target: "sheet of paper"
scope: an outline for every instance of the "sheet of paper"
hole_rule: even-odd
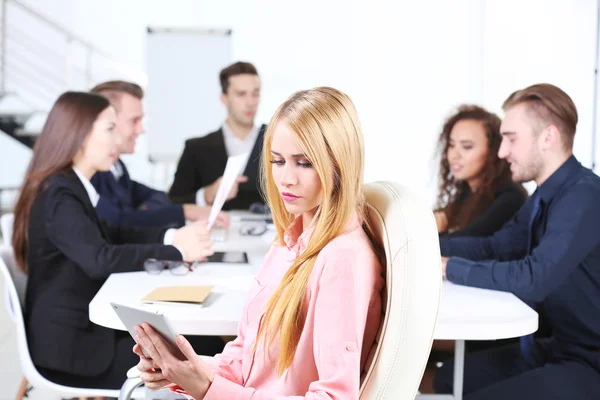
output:
[[[244,153],[236,156],[229,157],[226,166],[222,179],[213,203],[211,209],[208,222],[208,229],[211,229],[219,212],[220,212],[227,197],[234,185],[237,179],[243,172],[246,166],[250,153]]]

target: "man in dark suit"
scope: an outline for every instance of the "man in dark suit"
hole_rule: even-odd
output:
[[[521,337],[520,342],[467,355],[464,361],[464,377],[463,392],[465,400],[600,399],[600,292],[600,207],[597,200],[600,196],[600,177],[582,165],[573,155],[573,146],[578,118],[576,106],[570,97],[558,87],[548,84],[537,84],[513,93],[504,103],[505,116],[501,126],[502,142],[497,156],[507,159],[511,165],[512,179],[516,182],[536,181],[537,189],[513,218],[491,237],[440,237],[443,277],[455,284],[511,292],[539,312],[541,332]],[[437,372],[434,386],[436,393],[453,393],[455,380],[452,362],[446,362]]]
[[[246,153],[250,153],[244,174],[238,178],[223,207],[224,210],[237,209],[248,209],[252,203],[263,203],[259,188],[258,171],[265,126],[256,125],[254,120],[260,99],[260,80],[256,69],[251,63],[237,62],[220,71],[220,80],[222,89],[221,100],[227,109],[229,115],[220,129],[203,137],[187,140],[183,153],[179,161],[172,186],[169,192],[170,199],[176,203],[195,203],[199,205],[212,205],[222,178],[228,157]]]
[[[185,224],[185,220],[194,221],[200,219],[208,219],[209,207],[202,207],[195,204],[172,204],[166,193],[150,188],[131,179],[124,163],[119,159],[110,171],[96,173],[91,181],[97,191],[101,196],[96,209],[100,217],[113,224],[135,226],[164,226],[179,227]],[[92,92],[105,96],[110,100],[117,112],[117,124],[115,128],[115,133],[121,136],[120,154],[132,154],[135,150],[136,138],[144,132],[142,121],[144,115],[142,106],[143,90],[139,85],[133,83],[121,81],[109,81],[100,84],[93,88]]]

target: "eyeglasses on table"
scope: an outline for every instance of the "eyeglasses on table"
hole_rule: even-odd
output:
[[[143,265],[146,272],[152,275],[156,275],[160,274],[164,270],[168,270],[173,275],[185,275],[193,271],[194,263],[185,261],[146,259]]]

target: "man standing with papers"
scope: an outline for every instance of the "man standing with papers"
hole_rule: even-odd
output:
[[[169,192],[170,199],[176,203],[194,203],[204,206],[213,204],[222,181],[228,158],[248,153],[247,161],[242,175],[237,178],[228,194],[223,206],[223,210],[240,209],[248,209],[252,203],[264,203],[259,191],[258,173],[259,159],[265,129],[265,125],[257,126],[254,120],[260,99],[260,80],[256,69],[251,63],[237,62],[221,70],[220,79],[222,89],[221,100],[228,110],[227,118],[221,129],[203,137],[187,140],[183,154],[179,161],[173,184]]]

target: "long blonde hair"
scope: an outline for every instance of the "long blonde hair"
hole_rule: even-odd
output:
[[[350,98],[338,90],[327,87],[320,87],[294,93],[277,109],[268,126],[263,145],[261,172],[261,184],[271,210],[277,233],[277,240],[282,246],[285,231],[296,217],[287,211],[273,179],[270,149],[274,132],[278,124],[284,123],[295,135],[300,148],[317,173],[321,182],[323,195],[313,220],[314,230],[303,253],[296,258],[266,305],[266,313],[254,346],[255,353],[261,339],[267,350],[279,334],[280,346],[277,363],[277,371],[280,376],[292,363],[304,324],[302,309],[306,288],[319,252],[332,240],[343,233],[352,216],[357,213],[367,234],[372,238],[372,230],[365,211],[365,199],[363,191],[363,138],[356,110]]]

